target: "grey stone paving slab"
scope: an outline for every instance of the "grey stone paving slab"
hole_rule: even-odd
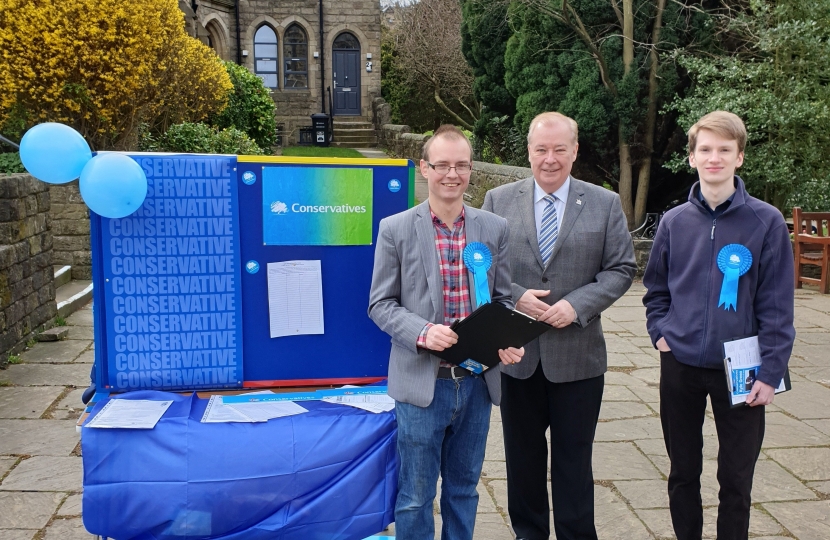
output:
[[[638,368],[642,368],[659,367],[660,364],[659,357],[648,353],[638,354],[627,353],[626,356],[628,360]]]
[[[7,381],[18,386],[59,386],[63,385],[81,387],[87,387],[90,382],[90,366],[86,364],[20,364],[10,366],[5,370],[0,371],[0,381]]]
[[[602,404],[600,412],[600,419],[605,420],[611,420],[629,418],[648,417],[653,416],[653,412],[649,407],[642,403],[626,401],[618,402],[609,401]]]
[[[482,477],[486,479],[506,479],[506,466],[504,461],[494,461],[486,460],[483,462]]]
[[[808,482],[807,485],[811,488],[826,496],[830,496],[830,481],[821,481],[819,482]]]
[[[622,306],[614,305],[603,312],[603,315],[617,322],[643,321],[645,310],[641,302],[639,306]]]
[[[830,315],[821,311],[816,310],[811,307],[800,307],[795,313],[796,320],[805,321],[813,325],[822,327],[827,330],[830,330]]]
[[[74,363],[79,364],[91,364],[95,361],[94,354],[94,349],[90,349],[85,351],[78,356],[74,361]]]
[[[8,492],[1,492],[0,497],[0,529],[40,529],[45,526],[65,496],[61,493]]]
[[[56,400],[63,390],[63,387],[6,387],[0,389],[0,418],[24,418],[35,419],[40,417],[52,403]]]
[[[660,371],[659,367],[650,368],[638,369],[631,372],[631,376],[639,379],[645,382],[650,385],[655,387],[659,384],[660,376]]]
[[[643,524],[627,506],[612,490],[604,486],[596,485],[594,494],[595,504],[595,521],[598,537],[604,540],[650,540],[651,536]]]
[[[804,446],[822,446],[830,444],[830,437],[805,423],[787,416],[780,413],[766,413],[765,418],[766,426],[763,444],[764,448]]]
[[[638,396],[628,388],[621,386],[614,386],[608,385],[604,387],[603,394],[603,408],[607,402],[626,401],[635,402],[641,400]]]
[[[80,516],[82,512],[82,494],[70,494],[60,507],[57,513],[58,516]]]
[[[667,482],[664,480],[619,480],[614,482],[615,487],[619,490],[624,498],[636,509],[661,508],[668,508],[669,502],[668,503]]]
[[[617,371],[606,371],[604,378],[605,386],[613,385],[622,386],[626,386],[633,390],[635,388],[648,386],[645,382],[626,373]]]
[[[800,479],[805,481],[830,480],[830,448],[791,448],[789,449],[772,449],[764,451],[769,457],[793,473]]]
[[[58,420],[0,420],[0,455],[21,454],[51,456],[68,456],[79,442],[79,438],[76,432],[74,421]]]
[[[799,347],[802,342],[809,345],[830,345],[830,333],[800,333],[802,334],[797,334],[795,347]]]
[[[641,400],[647,403],[652,404],[659,404],[660,399],[659,396],[659,389],[651,387],[634,387],[629,390],[633,393]]]
[[[92,326],[73,326],[69,327],[70,331],[67,340],[81,340],[90,341],[94,339],[94,332]]]
[[[607,339],[608,336],[618,332],[625,332],[624,328],[615,322],[604,317],[601,323],[603,331]]]
[[[664,509],[652,509],[636,510],[637,515],[642,519],[653,533],[659,538],[675,538],[671,522],[671,518],[668,508]],[[763,535],[777,534],[783,531],[771,518],[755,508],[751,508],[749,533],[751,537]],[[717,508],[711,507],[703,509],[704,521],[703,538],[716,538],[716,530]]]
[[[0,478],[2,478],[17,462],[19,458],[11,456],[0,456]]]
[[[63,398],[59,401],[53,410],[53,418],[58,419],[68,419],[77,420],[85,407],[84,406],[81,398],[86,388],[79,388],[71,391]]]
[[[803,359],[805,362],[796,365],[807,365],[819,367],[826,367],[828,363],[827,344],[821,344],[819,345],[795,343],[793,350],[793,354]],[[826,333],[802,333],[803,336],[826,336]]]
[[[830,500],[812,502],[788,503],[770,503],[762,505],[769,513],[800,540],[827,540],[830,536]]]
[[[595,441],[630,441],[642,439],[662,439],[662,430],[659,419],[654,417],[645,417],[645,418],[617,420],[598,423]]]
[[[60,518],[53,521],[46,530],[44,540],[91,540],[97,538],[85,530],[81,518]]]
[[[670,472],[670,459],[666,456],[661,456],[651,455],[647,457],[662,474],[665,479],[667,479]]]
[[[658,439],[646,439],[633,441],[647,456],[658,456],[667,457],[667,453],[662,436]],[[715,435],[704,437],[703,454],[705,460],[716,460],[718,451],[718,441]]]
[[[630,333],[635,336],[640,337],[648,337],[648,333],[646,328],[645,319],[643,319],[636,321],[624,321],[617,323],[624,328]]]
[[[753,480],[752,497],[752,502],[757,503],[801,500],[811,500],[816,499],[815,494],[807,488],[796,478],[772,460],[761,460],[757,462]]]
[[[675,537],[673,531],[669,509],[643,509],[635,510],[636,514],[656,537],[662,539]]]
[[[67,340],[55,342],[42,342],[37,344],[32,348],[20,354],[21,361],[24,363],[69,363],[76,359],[89,345],[91,341],[85,340]]]
[[[507,488],[507,480],[493,480],[488,483],[493,492],[493,498],[495,503],[503,515],[507,515],[508,511]]]
[[[595,480],[653,479],[660,479],[660,473],[651,463],[637,448],[633,443],[624,442],[620,443],[603,443],[599,442],[594,444],[593,451],[593,472]]]
[[[830,418],[830,389],[814,382],[807,381],[794,385],[792,391],[783,393],[776,396],[774,402],[777,406],[796,417],[800,419],[809,419]]]
[[[489,436],[487,442],[485,453],[485,460],[494,460],[503,461],[505,458],[503,441],[501,434],[497,437]],[[501,432],[501,429],[498,430]]]
[[[93,314],[91,305],[88,305],[66,318],[67,326],[86,326],[93,327]]]
[[[16,529],[12,530],[4,529],[0,529],[0,537],[4,540],[32,540],[39,531],[35,530],[28,530]]]
[[[612,335],[607,335],[605,336],[607,351],[610,353],[616,353],[625,354],[629,353],[636,354],[642,353],[640,349],[625,338]]]
[[[82,458],[74,456],[65,457],[47,456],[35,456],[19,463],[0,485],[0,491],[81,491],[83,479],[82,464]]]
[[[625,354],[621,353],[608,353],[608,366],[618,368],[626,368],[635,367],[633,363],[629,360]]]

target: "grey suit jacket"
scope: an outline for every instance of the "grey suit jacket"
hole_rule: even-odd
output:
[[[607,353],[599,314],[629,289],[636,270],[636,265],[632,242],[618,196],[612,191],[572,178],[564,217],[548,266],[543,264],[538,244],[534,212],[534,178],[528,178],[490,190],[481,208],[507,218],[510,228],[510,255],[513,299],[517,302],[527,289],[546,289],[552,292],[541,300],[553,304],[564,297],[577,312],[577,321],[564,329],[552,329],[526,346],[522,363],[502,368],[506,374],[522,379],[532,376],[541,360],[545,377],[552,382],[570,382],[599,376],[607,370]]]
[[[379,225],[368,311],[370,318],[392,338],[388,377],[388,394],[396,400],[422,407],[428,406],[432,402],[440,360],[416,345],[419,334],[428,322],[444,324],[443,284],[439,268],[439,255],[435,244],[434,229],[428,201],[415,207],[382,220]],[[492,300],[512,308],[511,285],[507,255],[508,233],[507,222],[502,218],[465,205],[465,230],[467,243],[482,242],[489,248],[494,261],[488,272],[488,282]],[[498,406],[500,399],[500,365],[487,370],[484,375],[492,402]],[[468,272],[472,308],[476,307],[472,273]]]

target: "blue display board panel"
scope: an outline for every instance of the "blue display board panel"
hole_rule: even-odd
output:
[[[239,156],[144,154],[129,154],[143,167],[149,181],[148,199],[134,215],[121,219],[106,219],[91,212],[92,260],[96,299],[94,312],[96,352],[95,377],[98,388],[117,392],[142,389],[174,390],[369,382],[386,376],[390,341],[366,315],[379,220],[414,205],[414,167],[407,160],[334,159]],[[291,171],[300,177],[332,180],[332,191],[345,192],[336,176],[361,178],[371,173],[371,244],[352,245],[265,245],[262,171],[267,168],[271,177]],[[293,260],[320,261],[325,333],[270,338],[267,274],[267,264]],[[255,261],[257,270],[246,268],[246,264]]]
[[[242,271],[243,344],[246,354],[244,371],[245,387],[345,383],[378,379],[387,375],[390,340],[367,316],[368,303],[378,226],[381,219],[407,209],[414,202],[414,167],[407,160],[387,160],[296,158],[266,158],[240,155],[238,162],[241,230],[241,257],[244,262],[255,261],[260,271],[253,273]],[[265,245],[263,234],[263,170],[268,177],[300,168],[321,169],[372,169],[372,245]],[[321,266],[325,333],[320,335],[299,335],[271,338],[269,330],[267,263],[294,260],[319,260]],[[336,182],[336,173],[314,175]],[[293,201],[286,201],[289,211]],[[303,201],[311,206],[314,201]]]
[[[148,179],[148,194],[142,206],[131,216],[109,220],[90,211],[95,299],[96,380],[98,387],[118,392],[145,389],[212,389],[241,387],[243,382],[243,352],[236,156],[204,155],[130,154],[142,167]]]

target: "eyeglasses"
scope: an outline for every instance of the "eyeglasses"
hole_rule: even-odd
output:
[[[470,173],[472,169],[472,165],[469,163],[460,163],[453,167],[443,163],[434,164],[427,162],[428,166],[440,174],[449,174],[450,169],[454,169],[458,175],[465,175]]]

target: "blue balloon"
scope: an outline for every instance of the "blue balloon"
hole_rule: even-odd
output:
[[[148,185],[145,174],[140,165],[128,156],[118,153],[103,153],[92,158],[83,169],[80,175],[79,187],[82,198],[90,209],[101,216],[109,218],[122,218],[130,215],[140,207],[146,197]]]
[[[24,135],[20,143],[20,158],[25,168],[32,176],[48,183],[60,184],[69,182],[79,177],[84,167],[92,158],[90,147],[81,135],[69,126],[56,123],[44,123],[33,127]]]

